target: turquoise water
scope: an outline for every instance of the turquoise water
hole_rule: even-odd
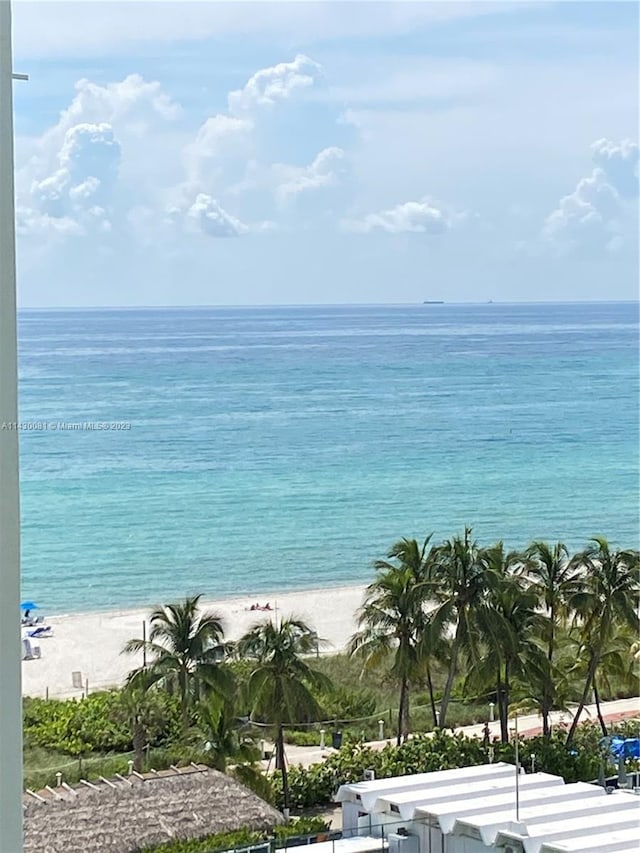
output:
[[[21,314],[21,421],[25,424],[130,423],[124,430],[22,429],[23,596],[37,600],[51,612],[106,608],[165,601],[193,590],[220,596],[285,588],[336,586],[368,580],[371,562],[400,536],[451,535],[468,523],[487,544],[498,537],[517,547],[534,537],[561,538],[576,547],[599,532],[628,547],[638,542],[638,305],[626,304],[392,306],[66,311],[26,311]]]

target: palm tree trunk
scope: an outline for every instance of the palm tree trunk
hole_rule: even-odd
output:
[[[582,711],[587,703],[590,690],[592,687],[598,662],[598,658],[596,654],[592,653],[588,668],[584,687],[580,702],[574,716],[566,741],[568,747],[573,741]]]
[[[503,703],[504,725],[503,729],[506,734],[506,740],[503,740],[504,744],[509,742],[509,717],[510,695],[509,670],[508,663],[505,663],[505,676],[503,686]]]
[[[500,723],[501,739],[502,744],[508,743],[509,737],[508,726],[508,722],[506,710],[504,686],[500,669],[497,676],[496,695],[498,714]]]
[[[407,683],[404,677],[401,680],[397,727],[397,746],[401,746],[403,731],[405,710]]]
[[[604,737],[608,737],[608,732],[606,724],[602,715],[599,693],[597,687],[595,673],[594,674],[593,685],[593,689],[597,712],[598,719],[600,724],[602,733]]]
[[[405,696],[402,720],[402,731],[403,741],[406,742],[408,738],[410,726],[410,685],[408,679],[405,678]]]
[[[276,751],[277,763],[281,772],[282,778],[283,800],[283,808],[288,811],[285,813],[288,814],[290,797],[289,793],[288,776],[284,751],[284,732],[282,723],[279,723],[277,736]]]
[[[184,735],[189,727],[188,693],[188,686],[187,673],[181,669],[178,674],[181,705],[181,709],[182,729]]]
[[[430,668],[429,664],[427,662],[426,672],[430,703],[432,715],[433,724],[434,728],[438,727],[439,722],[438,719],[437,710],[435,702],[434,692]]]
[[[458,657],[462,630],[462,620],[459,614],[456,631],[451,649],[451,656],[448,674],[440,706],[440,727],[444,728],[454,680],[457,672]]]
[[[134,714],[132,721],[132,739],[134,754],[134,769],[138,772],[143,772],[144,766],[144,750],[146,738],[145,728],[141,721],[140,714]]]
[[[550,718],[550,713],[553,702],[552,700],[554,687],[553,682],[553,671],[552,667],[555,641],[555,609],[553,604],[550,609],[550,633],[547,657],[549,668],[546,679],[542,692],[541,712],[543,725],[543,736],[545,740],[549,740],[551,735]]]
[[[550,710],[547,696],[543,696],[541,708],[542,719],[543,737],[545,740],[549,740],[551,735],[550,722]]]

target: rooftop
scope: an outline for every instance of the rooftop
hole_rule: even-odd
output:
[[[342,785],[337,792],[335,800],[340,802],[360,800],[367,811],[372,809],[379,798],[411,791],[424,791],[447,784],[467,784],[474,780],[488,779],[514,775],[516,766],[506,763],[498,762],[494,764],[488,764],[379,779]]]
[[[146,845],[159,844],[175,839],[191,839],[245,827],[257,830],[266,830],[284,821],[281,814],[234,779],[203,765],[192,765],[188,767],[102,780],[98,783],[85,783],[77,787],[63,786],[25,794],[24,803],[25,853],[123,853],[133,853]]]

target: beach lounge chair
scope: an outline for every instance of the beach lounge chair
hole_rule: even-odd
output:
[[[36,627],[29,628],[26,633],[28,637],[32,638],[49,637],[53,636],[53,630],[52,626],[48,625],[40,625]]]
[[[22,655],[22,660],[27,660],[40,659],[41,655],[41,650],[39,644],[32,642],[30,638],[23,636],[22,643],[23,650]]]

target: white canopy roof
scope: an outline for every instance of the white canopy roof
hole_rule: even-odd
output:
[[[416,811],[416,818],[425,818],[437,821],[443,834],[449,834],[458,822],[462,825],[463,820],[467,827],[472,826],[478,830],[486,843],[490,843],[498,830],[515,820],[515,784],[509,789],[505,789],[491,796],[475,796],[470,799],[462,793],[458,799],[451,799],[446,803],[420,807]],[[554,804],[563,801],[563,807],[576,798],[576,792],[571,790],[572,786],[549,784],[534,778],[539,774],[532,774],[520,778],[519,797],[521,808],[538,806],[554,811]],[[586,789],[580,796],[580,802],[605,794],[600,788],[580,783]]]
[[[600,831],[611,831],[612,827],[621,829],[635,826],[640,838],[640,800],[634,794],[619,792],[609,797],[603,792],[599,799],[588,798],[589,811],[585,813],[568,812],[564,802],[560,802],[552,815],[546,806],[546,814],[538,815],[541,809],[526,810],[520,819],[527,834],[515,827],[504,826],[497,834],[493,843],[498,848],[506,846],[517,840],[522,844],[526,853],[539,853],[543,845],[547,843],[584,837],[584,842],[588,842],[589,838]]]
[[[616,821],[612,821],[610,831],[578,838],[546,843],[540,849],[540,853],[589,853],[627,853],[637,853],[639,847],[640,825],[618,829],[614,826]]]
[[[365,810],[370,811],[373,807],[377,799],[393,792],[397,793],[425,789],[459,780],[465,784],[477,779],[485,779],[502,777],[515,774],[515,765],[499,762],[494,764],[479,765],[432,772],[388,778],[342,785],[335,796],[335,801],[340,802],[360,800]]]
[[[563,815],[590,813],[597,808],[600,801],[604,804],[607,795],[601,787],[584,783],[576,783],[556,788],[552,788],[545,791],[521,792],[520,798],[519,821],[521,827],[547,822]],[[485,844],[493,843],[498,831],[510,828],[514,833],[519,828],[512,825],[515,820],[515,797],[505,809],[496,808],[487,810],[484,803],[474,812],[467,810],[465,815],[460,814],[456,819],[454,830],[459,835],[469,834],[469,830],[479,832]]]
[[[479,809],[479,802],[483,803],[493,796],[505,796],[511,799],[515,798],[515,766],[510,773],[493,778],[477,779],[472,781],[458,780],[449,784],[441,784],[408,792],[388,794],[378,798],[373,807],[372,811],[397,811],[403,820],[412,820],[416,811],[439,803],[463,800],[467,802],[474,800]],[[528,775],[521,774],[518,782],[526,788],[565,786],[561,777],[543,773],[536,773]]]

